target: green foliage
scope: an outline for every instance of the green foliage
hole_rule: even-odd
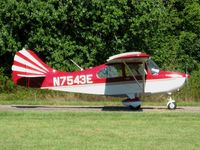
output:
[[[121,1],[116,0],[108,1],[99,1],[95,0],[85,1],[62,1],[50,0],[46,1],[40,0],[22,1],[10,0],[0,1],[0,27],[1,31],[0,38],[0,57],[12,57],[14,53],[24,47],[33,49],[39,53],[48,64],[58,69],[67,70],[74,70],[69,60],[72,59],[84,67],[88,67],[93,65],[97,65],[104,62],[109,56],[126,51],[144,51],[153,55],[162,68],[181,69],[183,70],[185,63],[189,63],[189,69],[191,72],[199,61],[199,55],[200,42],[199,38],[200,24],[200,9],[198,1],[188,1],[183,2],[178,0],[165,2],[161,0],[152,1],[148,0],[142,1],[129,1],[125,0]],[[3,63],[3,67],[9,63],[9,68],[11,65],[11,60],[7,63]]]
[[[14,84],[11,79],[7,76],[1,76],[0,74],[0,92],[9,92],[13,91],[15,86],[14,85]]]

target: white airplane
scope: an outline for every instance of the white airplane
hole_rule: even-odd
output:
[[[168,93],[169,95],[168,101],[167,105],[168,109],[176,109],[176,102],[171,98],[171,93],[180,89],[185,83],[189,75],[184,73],[176,72],[162,71],[155,63],[148,54],[139,52],[132,52],[124,53],[112,56],[107,59],[106,63],[95,67],[89,68],[84,70],[74,62],[80,69],[80,71],[68,72],[64,72],[56,70],[50,67],[43,62],[34,52],[30,50],[23,49],[16,53],[14,58],[14,62],[12,66],[12,75],[14,83],[20,85],[30,87],[62,91],[71,92],[93,94],[99,95],[120,96],[125,96],[128,98],[126,100],[122,101],[124,105],[138,110],[141,106],[140,96],[161,93]]]

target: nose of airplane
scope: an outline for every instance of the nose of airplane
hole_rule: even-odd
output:
[[[184,78],[185,78],[185,82],[186,81],[190,78],[190,74],[186,73],[177,73],[180,75]]]
[[[181,87],[186,84],[188,83],[188,79],[190,78],[190,74],[186,73],[182,73],[178,72],[178,73],[182,79],[184,79],[183,83],[182,83]]]
[[[185,85],[188,81],[188,78],[190,78],[190,75],[186,73],[178,72],[168,72],[167,71],[166,76],[174,79],[174,80],[173,84],[176,85],[177,90],[178,89]]]
[[[190,74],[186,74],[186,78],[190,78]]]

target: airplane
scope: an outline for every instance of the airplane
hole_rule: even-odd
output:
[[[164,71],[159,68],[156,63],[152,60],[148,54],[140,52],[128,52],[115,55],[108,58],[104,64],[86,69],[83,69],[72,60],[74,63],[80,70],[72,72],[64,72],[54,69],[50,67],[46,64],[31,50],[27,50],[23,48],[23,49],[17,52],[14,57],[14,61],[12,67],[12,78],[14,83],[18,85],[35,88],[45,89],[69,92],[82,93],[101,95],[111,96],[128,97],[122,101],[124,105],[133,109],[141,109],[141,101],[139,97],[143,95],[148,95],[162,93],[167,93],[169,96],[167,104],[167,108],[171,110],[176,109],[177,105],[175,100],[171,96],[172,92],[178,91],[185,83],[190,76],[189,74],[185,73]]]

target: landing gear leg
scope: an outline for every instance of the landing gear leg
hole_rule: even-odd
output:
[[[176,102],[174,102],[176,101],[172,99],[171,94],[172,93],[168,93],[169,97],[168,99],[167,108],[170,110],[175,110],[177,106]]]
[[[122,101],[123,105],[128,107],[134,110],[139,110],[141,107],[141,102],[139,98],[137,97],[136,97],[132,99],[127,98],[129,99],[127,99]]]

